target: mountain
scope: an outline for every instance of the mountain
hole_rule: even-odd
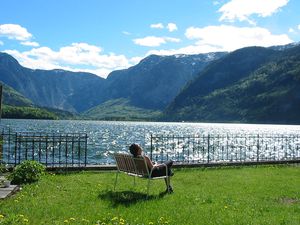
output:
[[[31,100],[30,100],[26,98],[18,92],[12,88],[0,82],[0,86],[1,84],[3,89],[2,93],[3,93],[2,99],[2,103],[6,105],[17,106],[23,106],[30,107],[34,105]]]
[[[36,105],[67,110],[75,112],[78,111],[82,111],[101,102],[94,98],[89,97],[94,95],[94,87],[97,86],[96,90],[101,90],[103,85],[104,79],[93,74],[87,73],[73,72],[61,70],[34,70],[23,67],[11,56],[5,53],[0,53],[0,81],[10,86],[32,101]],[[83,99],[86,101],[81,101]]]
[[[104,94],[111,99],[125,98],[130,100],[131,104],[137,107],[148,109],[160,110],[165,108],[180,91],[183,86],[211,62],[224,56],[227,53],[221,52],[193,55],[181,55],[163,56],[151,55],[142,60],[139,64],[128,69],[116,71],[113,71],[107,78]]]
[[[214,53],[194,55],[159,56],[153,55],[145,58],[137,65],[127,69],[112,72],[106,80],[93,74],[66,71],[62,70],[34,70],[23,67],[11,56],[5,53],[0,53],[0,81],[10,86],[29,99],[36,105],[44,107],[56,108],[80,113],[88,110],[107,101],[117,99],[124,98],[130,100],[130,105],[139,108],[149,109],[153,110],[162,109],[177,95],[184,84],[191,79],[208,64],[214,60],[223,56],[227,53]]]
[[[48,108],[41,108],[34,105],[31,100],[26,98],[21,94],[12,88],[0,82],[3,88],[2,104],[2,108],[1,117],[4,118],[13,118],[44,119],[70,119],[75,117],[72,113],[56,109]]]
[[[130,100],[122,98],[121,99],[117,99],[109,100],[89,110],[81,115],[82,117],[86,119],[101,120],[144,120],[142,121],[149,120],[154,120],[158,118],[160,116],[161,112],[156,110],[152,110],[140,108],[136,107],[131,104]]]
[[[231,53],[209,66],[197,76],[197,78],[190,82],[168,107],[165,113],[165,118],[169,118],[173,120],[221,122],[240,122],[263,123],[300,123],[300,46],[296,46],[278,51],[263,48],[253,47],[241,49]]]

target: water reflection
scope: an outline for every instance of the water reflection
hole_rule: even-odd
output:
[[[203,137],[211,136],[209,152],[207,148],[208,144],[205,138],[201,141],[201,138],[195,139],[193,145],[188,144],[184,141],[179,141],[175,142],[168,138],[162,139],[155,143],[152,143],[153,151],[153,156],[158,160],[162,160],[169,157],[181,160],[193,161],[200,162],[208,159],[216,161],[221,160],[233,160],[236,158],[243,158],[256,159],[258,154],[260,158],[276,158],[281,157],[285,154],[291,154],[284,149],[297,149],[300,143],[299,138],[294,138],[282,147],[285,140],[284,138],[272,139],[267,137],[273,136],[292,136],[297,137],[300,133],[300,126],[282,125],[232,124],[208,123],[168,123],[146,122],[122,122],[100,121],[58,121],[36,120],[24,120],[2,119],[1,126],[10,128],[14,131],[22,131],[58,133],[77,133],[82,132],[88,134],[88,161],[92,163],[110,163],[113,161],[111,156],[114,151],[128,151],[128,146],[132,143],[140,143],[149,154],[151,145],[150,135],[169,137],[167,136],[180,137],[184,136]],[[259,145],[261,149],[257,154],[257,135],[260,135]],[[277,151],[278,148],[282,148],[282,151]],[[248,138],[254,136],[256,138]]]

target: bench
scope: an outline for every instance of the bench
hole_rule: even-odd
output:
[[[135,184],[135,177],[143,178],[148,179],[147,192],[147,197],[149,193],[150,181],[152,180],[161,179],[165,179],[167,183],[169,179],[166,179],[166,178],[170,177],[168,175],[167,167],[165,164],[166,171],[166,175],[157,177],[152,177],[153,167],[150,171],[149,169],[146,162],[145,158],[142,156],[138,157],[134,157],[130,154],[122,153],[114,153],[114,157],[116,162],[117,170],[115,182],[114,186],[114,190],[115,190],[118,178],[119,173],[122,172],[130,176],[134,176],[134,186]]]

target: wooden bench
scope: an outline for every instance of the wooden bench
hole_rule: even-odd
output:
[[[165,164],[166,171],[166,175],[157,177],[152,177],[153,167],[150,171],[149,169],[146,162],[145,158],[142,156],[138,157],[134,157],[130,154],[120,153],[114,153],[114,157],[116,162],[117,170],[115,182],[114,186],[114,190],[115,190],[118,178],[119,173],[122,172],[130,176],[134,176],[134,186],[135,184],[135,177],[143,178],[148,179],[147,194],[148,196],[149,192],[150,182],[151,180],[160,179],[164,179],[169,177],[168,174],[167,167]],[[167,183],[169,179],[166,179]]]

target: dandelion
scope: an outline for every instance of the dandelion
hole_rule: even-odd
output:
[[[64,223],[69,223],[69,220],[64,220]]]
[[[115,217],[110,220],[114,221],[118,220],[118,217]]]
[[[24,217],[24,215],[22,214],[17,215],[20,217]]]
[[[71,218],[68,220],[72,221],[75,221],[75,218]]]
[[[3,219],[4,217],[4,215],[0,214],[0,219]]]
[[[153,225],[154,223],[153,222],[149,222],[149,225]]]
[[[24,217],[23,222],[28,223],[29,221],[29,220],[25,218]]]
[[[226,205],[223,207],[226,209],[229,207]]]

